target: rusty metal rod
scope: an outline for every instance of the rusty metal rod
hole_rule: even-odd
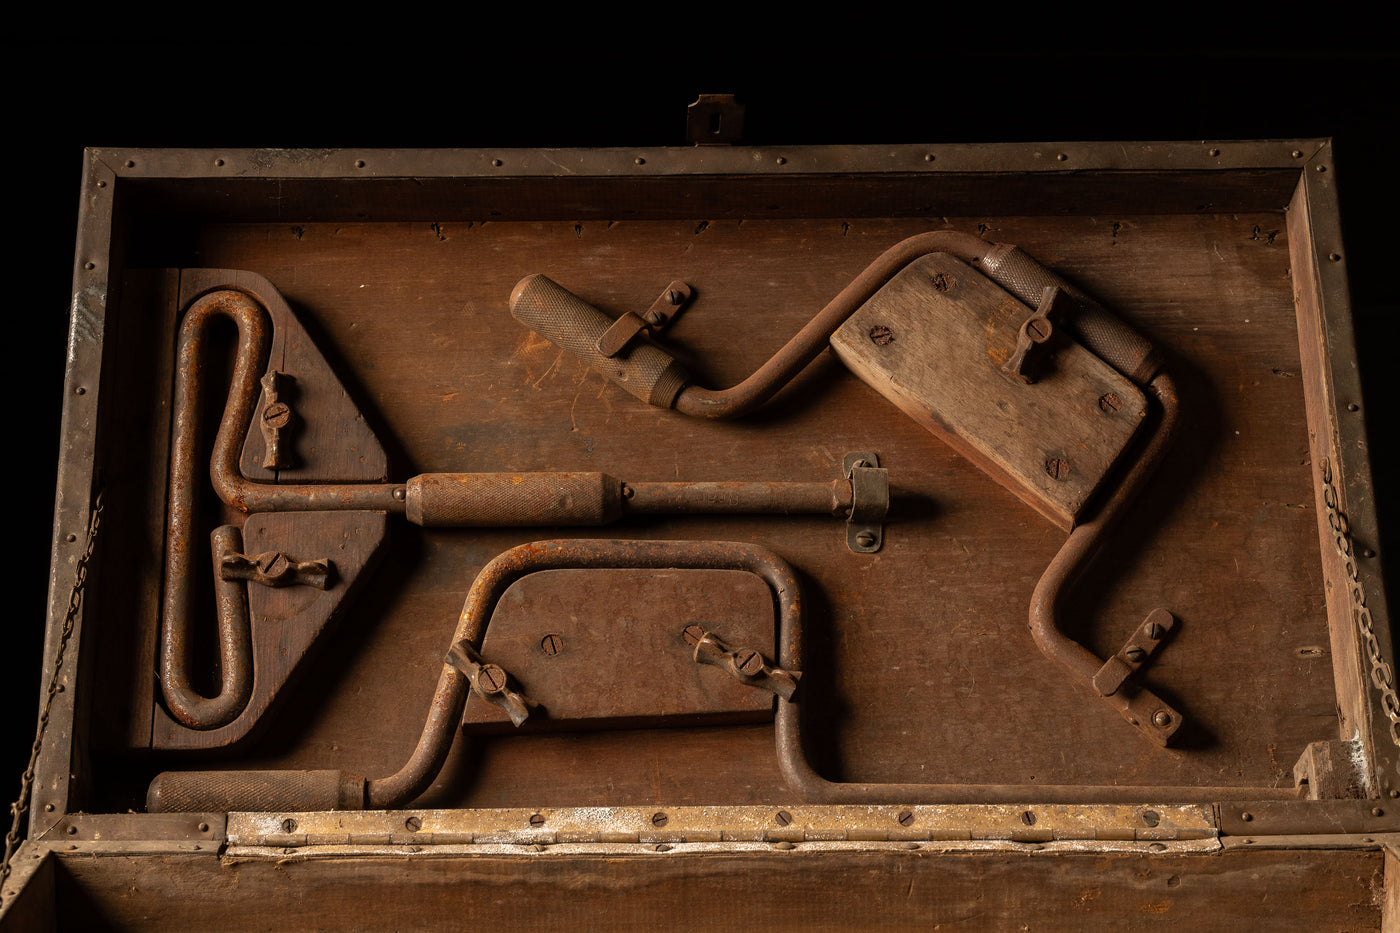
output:
[[[784,560],[765,548],[741,543],[692,541],[554,540],[521,545],[500,555],[484,567],[471,586],[451,641],[479,647],[497,602],[514,582],[533,572],[555,569],[732,569],[754,573],[769,585],[777,612],[778,667],[800,672],[804,658],[801,591],[796,574]],[[327,806],[328,788],[340,787],[336,808],[394,809],[406,806],[426,791],[439,774],[458,730],[468,691],[467,679],[454,666],[444,663],[419,740],[405,764],[394,774],[365,782],[363,796],[343,787],[352,777],[341,772],[167,772],[154,778],[147,797],[152,811],[172,807],[218,810],[233,809],[306,810]],[[778,698],[775,724],[776,750],[780,769],[791,788],[807,800],[819,803],[1205,803],[1232,800],[1300,799],[1300,788],[1154,785],[928,784],[832,782],[822,777],[809,764],[802,746],[800,691],[793,700]]]
[[[622,509],[625,514],[756,514],[765,513],[788,514],[828,514],[834,517],[847,517],[852,507],[852,483],[850,479],[837,479],[828,484],[812,483],[754,482],[698,482],[624,483]]]
[[[221,684],[217,696],[204,698],[192,686],[189,674],[189,628],[193,551],[193,530],[198,502],[197,439],[202,433],[202,393],[205,374],[204,347],[209,326],[218,317],[230,318],[238,327],[240,339],[232,386],[215,443],[216,451],[238,446],[235,425],[250,422],[271,323],[262,307],[241,292],[223,291],[202,297],[193,304],[182,322],[178,348],[180,376],[174,390],[175,439],[170,462],[166,536],[167,542],[160,636],[160,681],[167,708],[178,721],[192,728],[209,729],[230,723],[245,707],[251,694],[253,681],[249,623],[243,586],[219,579],[218,560],[225,548],[240,549],[237,530],[224,526],[213,533]]]
[[[1057,609],[1100,552],[1106,540],[1155,471],[1174,438],[1178,423],[1178,402],[1174,383],[1168,374],[1159,372],[1146,387],[1162,407],[1158,422],[1132,467],[1091,520],[1076,527],[1044,572],[1033,593],[1028,621],[1033,638],[1044,654],[1067,669],[1075,679],[1089,686],[1104,661],[1064,634],[1056,624]],[[1104,698],[1118,708],[1123,717],[1163,745],[1180,724],[1179,714],[1147,689],[1137,686],[1120,690]]]

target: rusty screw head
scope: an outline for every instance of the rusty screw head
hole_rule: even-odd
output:
[[[655,311],[647,311],[643,316],[645,321],[650,325],[656,327],[664,325],[668,319],[665,314]]]
[[[281,825],[284,832],[291,833],[297,829],[297,823],[295,819],[289,817],[283,820]]]
[[[485,664],[480,668],[477,678],[477,686],[480,691],[487,694],[495,694],[504,690],[506,686],[506,674],[502,668],[493,664]]]
[[[1027,336],[1036,343],[1042,343],[1050,338],[1052,331],[1052,326],[1047,318],[1033,317],[1028,319],[1024,327]]]
[[[865,548],[873,547],[876,542],[876,535],[870,531],[862,531],[857,534],[855,539],[858,546]]]
[[[876,325],[869,330],[869,337],[874,344],[881,346],[885,346],[892,342],[895,338],[894,334],[889,327],[882,325]]]
[[[779,810],[775,816],[775,822],[780,826],[788,826],[792,820],[791,814],[785,810]]]
[[[416,816],[409,816],[405,822],[405,828],[412,832],[416,832],[420,830],[422,825],[421,819]]]
[[[279,580],[292,572],[292,565],[286,555],[280,552],[274,552],[267,554],[261,555],[258,562],[259,571],[266,577],[273,580]]]
[[[704,637],[706,633],[704,629],[698,624],[693,624],[686,627],[683,632],[683,636],[686,642],[693,646],[698,644]]]
[[[760,653],[754,649],[745,647],[736,651],[734,658],[737,669],[746,676],[754,676],[762,671],[764,661]]]
[[[671,305],[680,305],[684,297],[679,290],[671,289],[667,291],[666,299]]]
[[[1127,659],[1134,663],[1142,661],[1147,654],[1143,648],[1136,646],[1132,646],[1125,650],[1124,654]]]
[[[1020,818],[1023,823],[1028,826],[1034,825],[1038,819],[1032,811],[1028,810],[1021,814]]]
[[[1160,814],[1152,810],[1144,810],[1141,815],[1144,824],[1150,827],[1154,827],[1158,825],[1160,821]]]
[[[669,817],[665,812],[659,811],[652,815],[651,821],[654,826],[663,827],[669,822]]]
[[[1113,413],[1119,411],[1122,405],[1122,401],[1120,397],[1117,393],[1110,392],[1100,397],[1098,401],[1098,406],[1104,413]]]
[[[1162,626],[1159,623],[1153,622],[1146,627],[1145,633],[1148,638],[1155,640],[1160,639],[1164,634]]]
[[[541,826],[545,823],[546,819],[541,813],[534,813],[529,818],[530,825],[536,827]]]
[[[906,809],[899,812],[896,818],[898,823],[902,826],[908,827],[914,823],[914,815],[911,810]]]
[[[1153,717],[1153,723],[1160,728],[1164,728],[1172,724],[1172,717],[1170,713],[1165,710],[1158,710]]]
[[[286,403],[278,401],[268,405],[263,412],[263,421],[273,428],[283,428],[289,423],[291,416],[291,409]]]
[[[1068,478],[1071,468],[1070,462],[1066,459],[1062,458],[1051,458],[1046,460],[1045,465],[1045,472],[1054,479],[1062,481]]]
[[[562,638],[556,634],[548,634],[541,640],[541,648],[546,655],[551,656],[558,655],[562,649]]]

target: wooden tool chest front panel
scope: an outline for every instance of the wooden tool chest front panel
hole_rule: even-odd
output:
[[[1336,718],[1290,270],[1283,215],[1005,216],[914,220],[883,217],[486,222],[203,224],[151,262],[252,270],[271,280],[301,318],[388,451],[392,479],[424,471],[602,470],[625,480],[834,480],[848,451],[877,450],[895,491],[883,549],[876,555],[852,554],[840,523],[816,516],[634,518],[606,529],[421,529],[393,519],[387,556],[261,740],[236,756],[237,767],[341,768],[372,775],[394,772],[414,746],[465,592],[481,566],[512,545],[545,537],[691,538],[748,541],[773,549],[800,570],[809,614],[804,682],[810,761],[829,779],[889,782],[1292,786],[1291,766],[1307,743],[1336,738]],[[749,374],[884,249],[906,236],[946,226],[1017,245],[1096,296],[1165,349],[1180,386],[1184,427],[1159,474],[1063,616],[1065,632],[1101,656],[1112,655],[1151,608],[1169,607],[1181,623],[1143,678],[1188,719],[1172,749],[1155,747],[1040,654],[1025,627],[1031,591],[1065,535],[850,375],[827,353],[758,415],[730,423],[696,420],[646,406],[511,319],[505,300],[520,277],[541,271],[612,315],[648,306],[664,283],[680,277],[696,288],[695,301],[665,339],[702,382],[729,385]],[[773,802],[793,795],[777,771],[771,724],[460,739],[423,805],[467,806]],[[155,336],[171,306],[132,289],[122,319]],[[116,529],[124,543],[152,547],[164,527],[155,515],[147,526]]]

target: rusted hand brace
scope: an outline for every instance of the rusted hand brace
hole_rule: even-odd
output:
[[[731,388],[716,390],[697,385],[661,347],[646,343],[627,360],[604,359],[596,352],[592,331],[605,329],[611,320],[544,276],[529,276],[516,285],[511,298],[512,312],[520,321],[571,352],[641,399],[695,417],[722,419],[744,416],[769,400],[825,349],[833,333],[886,283],[910,263],[932,252],[946,253],[981,268],[990,278],[1034,309],[1040,305],[1048,289],[1058,289],[1075,307],[1066,323],[1085,347],[1157,399],[1160,409],[1156,425],[1125,478],[1089,521],[1075,528],[1034,591],[1029,627],[1040,650],[1117,708],[1126,720],[1163,746],[1182,723],[1180,714],[1141,685],[1123,683],[1123,676],[1096,678],[1106,663],[1063,634],[1056,623],[1056,610],[1162,459],[1177,426],[1177,399],[1174,385],[1152,345],[1097,302],[1034,261],[1019,248],[952,231],[936,231],[907,238],[883,253],[751,376]],[[1156,618],[1170,620],[1163,609]]]
[[[410,804],[429,788],[443,767],[460,724],[469,688],[468,676],[451,659],[443,665],[420,738],[405,764],[392,775],[374,780],[336,770],[295,771],[165,772],[155,778],[148,789],[147,806],[151,812],[272,811],[290,812],[347,809],[397,809]],[[775,553],[751,544],[705,541],[630,541],[573,539],[534,542],[508,550],[485,566],[472,584],[451,640],[451,646],[480,646],[497,603],[514,582],[533,572],[563,569],[725,569],[754,573],[769,586],[777,611],[777,666],[792,673],[802,670],[804,652],[800,586],[794,570]],[[1068,803],[1215,802],[1229,800],[1297,799],[1298,788],[1250,787],[1030,785],[994,784],[885,784],[832,782],[817,774],[806,760],[802,739],[800,695],[789,698],[778,695],[775,727],[777,758],[786,782],[806,800],[820,803]]]

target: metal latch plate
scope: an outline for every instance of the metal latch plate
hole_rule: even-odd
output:
[[[909,264],[874,295],[830,338],[835,353],[855,374],[1056,524],[1067,531],[1138,430],[1147,412],[1146,398],[1136,386],[1058,329],[1044,353],[1042,373],[1033,385],[1022,385],[1007,379],[1000,370],[1015,351],[1018,331],[1034,311],[971,267],[950,256],[936,252]]]
[[[773,718],[774,695],[740,683],[719,668],[696,664],[683,630],[692,622],[723,636],[727,642],[751,647],[774,658],[775,628],[772,596],[765,582],[752,573],[723,570],[590,570],[546,570],[528,575],[511,586],[498,602],[480,649],[482,658],[509,671],[523,693],[541,706],[522,727],[522,731],[764,721]],[[474,732],[514,731],[505,712],[473,695],[467,699],[463,727]]]

